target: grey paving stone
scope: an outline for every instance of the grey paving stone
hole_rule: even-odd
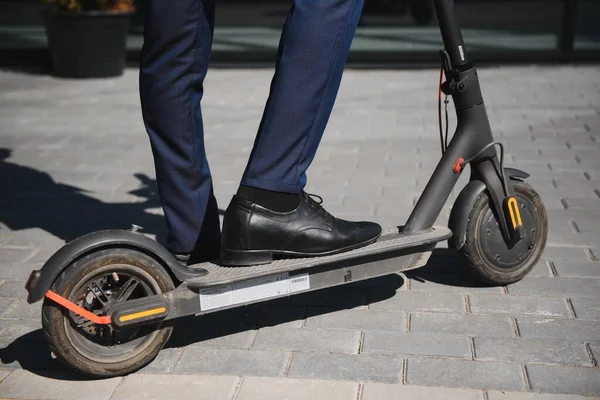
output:
[[[282,399],[291,400],[319,399],[328,400],[355,400],[357,397],[359,384],[352,382],[285,378],[284,378],[244,377],[242,384],[236,397],[236,400],[278,400]]]
[[[474,343],[475,359],[486,361],[504,361],[524,363],[533,362],[537,362],[578,365],[585,366],[592,366],[592,363],[588,355],[582,342],[574,340],[550,339],[498,338],[474,337]]]
[[[593,278],[600,279],[600,263],[598,262],[575,263],[559,262],[555,262],[554,265],[558,277],[585,278]]]
[[[582,367],[570,367],[543,365],[527,365],[526,367],[533,392],[559,393],[600,396],[600,369],[596,368]]]
[[[404,312],[391,312],[363,310],[343,310],[306,318],[305,326],[311,328],[329,328],[340,329],[363,330],[383,330],[400,331],[405,329],[406,323],[406,317]]]
[[[578,319],[595,320],[600,320],[600,301],[597,299],[574,298],[571,300],[575,314]]]
[[[171,372],[178,358],[181,349],[173,348],[163,348],[152,362],[137,372],[142,373],[167,373]]]
[[[2,249],[2,253],[0,256],[0,261],[2,264],[21,263],[25,262],[35,253],[36,249],[32,248],[7,247],[6,247]]]
[[[520,390],[525,390],[526,386],[520,364],[493,362],[417,358],[408,358],[406,366],[406,384],[413,385],[442,386],[481,389]]]
[[[9,298],[0,298],[0,317],[1,317],[6,313],[13,309],[18,303],[18,300],[13,299]]]
[[[0,370],[0,383],[5,380],[5,378],[9,375],[11,371],[4,370]]]
[[[42,301],[34,304],[29,304],[24,300],[17,300],[18,304],[9,311],[3,315],[3,318],[8,319],[22,319],[41,320],[41,313]]]
[[[27,292],[25,288],[25,281],[11,280],[4,280],[0,286],[0,297],[7,298],[14,298],[25,299],[27,296]]]
[[[410,332],[426,332],[449,333],[475,335],[485,335],[505,337],[514,337],[515,333],[510,318],[506,317],[496,316],[469,315],[455,314],[428,313],[411,313],[410,318]]]
[[[588,340],[593,341],[600,337],[600,321],[571,320],[547,318],[539,318],[517,317],[516,319],[520,335],[525,338],[557,338],[562,339],[567,338],[570,340]]]
[[[41,322],[32,320],[14,320],[0,319],[0,339],[8,339],[17,338],[28,333],[35,331],[41,328]]]
[[[313,353],[294,353],[292,359],[287,376],[295,378],[304,378],[334,380],[341,380],[361,382],[372,382],[395,383],[400,382],[400,377],[403,361],[401,357],[388,356],[384,355],[355,355],[335,354]]]
[[[1,263],[2,267],[0,269],[0,279],[9,280],[21,280],[25,282],[32,270],[41,268],[42,264],[36,263],[31,263]]]
[[[436,356],[445,357],[471,358],[471,353],[469,340],[466,335],[444,334],[435,333],[431,334],[427,333],[417,333],[411,332],[405,333],[381,331],[367,331],[364,335],[361,354],[386,354],[409,355]]]
[[[405,311],[421,311],[444,312],[453,312],[458,313],[464,311],[464,305],[463,296],[457,293],[438,293],[411,291],[397,291],[393,297],[377,302],[369,303],[369,310],[373,310],[396,311],[400,310]]]
[[[598,341],[590,342],[588,344],[591,352],[591,356],[596,360],[596,363],[600,362],[600,340],[596,340]]]
[[[600,280],[596,279],[566,278],[534,278],[532,277],[507,286],[507,290],[509,294],[542,296],[569,297],[573,298],[580,297],[600,297]]]
[[[565,317],[571,317],[567,306],[566,300],[561,298],[546,298],[522,296],[498,295],[490,295],[474,294],[469,296],[470,310],[472,314],[491,314],[514,315],[548,316]]]
[[[592,397],[576,395],[555,394],[543,393],[521,392],[498,391],[494,390],[489,390],[491,391],[487,391],[487,399],[490,400],[588,400],[597,399],[597,397]]]
[[[548,261],[543,259],[539,261],[529,273],[526,277],[552,277],[555,275],[554,274],[551,269]]]
[[[334,329],[294,328],[286,328],[275,327],[271,328],[260,328],[252,346],[253,349],[262,350],[277,350],[311,352],[314,351],[319,352],[342,353],[354,354],[358,353],[361,335],[360,331]]]
[[[92,380],[88,381],[74,380],[69,376],[64,376],[57,372],[54,378],[45,377],[25,370],[15,370],[0,385],[0,396],[6,398],[58,400],[79,400],[83,398],[105,400],[109,399],[122,378],[113,378],[101,380]]]
[[[594,192],[591,188],[586,192],[589,197],[585,198],[565,198],[563,203],[566,209],[571,210],[585,210],[596,209],[599,207],[600,199],[598,198],[594,198]]]
[[[474,293],[491,293],[502,294],[503,290],[499,287],[469,286],[469,283],[473,281],[465,276],[453,276],[449,274],[442,277],[446,282],[442,283],[430,280],[421,281],[412,277],[416,275],[419,276],[425,273],[414,271],[408,275],[410,279],[410,291],[431,291],[439,293],[463,293],[467,294]]]
[[[282,376],[289,357],[288,353],[284,352],[253,350],[225,349],[206,348],[194,347],[196,348],[186,348],[183,352],[172,373],[192,373],[222,375],[242,375],[265,376]]]
[[[120,385],[111,399],[113,400],[164,399],[176,397],[179,400],[196,399],[216,400],[220,399],[229,400],[233,398],[239,379],[237,376],[213,376],[191,375],[157,374],[136,374],[127,376]]]
[[[397,384],[373,383],[365,383],[363,387],[362,396],[362,400],[397,399],[413,399],[442,400],[483,400],[483,392],[478,390],[455,388],[445,388],[418,386],[401,385]]]

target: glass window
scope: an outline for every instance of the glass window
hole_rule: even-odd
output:
[[[594,49],[596,50],[600,49],[600,0],[580,0],[579,5],[574,48],[578,50]]]

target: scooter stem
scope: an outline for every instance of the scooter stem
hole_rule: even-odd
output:
[[[454,7],[454,0],[434,0],[441,33],[446,51],[449,55],[453,68],[460,69],[461,66],[468,63],[463,39],[461,30],[455,16]]]

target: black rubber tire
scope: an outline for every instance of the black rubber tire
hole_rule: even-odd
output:
[[[42,325],[46,340],[51,350],[59,360],[67,366],[83,375],[95,378],[107,378],[126,375],[146,366],[153,361],[170,337],[173,329],[172,325],[157,323],[153,332],[157,332],[155,338],[138,353],[133,352],[127,359],[117,362],[102,362],[90,359],[77,350],[70,340],[65,328],[65,318],[70,319],[68,310],[45,297],[42,308]],[[113,248],[94,252],[80,259],[66,268],[53,284],[51,290],[68,299],[77,283],[104,267],[116,264],[123,264],[139,273],[143,271],[153,280],[152,285],[160,289],[160,294],[174,289],[173,281],[161,265],[154,259],[140,252],[130,249]]]
[[[546,245],[548,230],[547,212],[538,194],[528,183],[514,180],[513,185],[515,191],[520,195],[528,199],[534,205],[537,222],[535,246],[517,267],[511,270],[504,270],[495,267],[488,261],[483,253],[479,239],[481,226],[483,218],[490,209],[489,198],[485,190],[474,203],[467,225],[465,244],[458,251],[465,268],[472,276],[485,283],[493,285],[506,285],[520,281],[535,267],[541,257]],[[507,247],[504,251],[510,251]]]

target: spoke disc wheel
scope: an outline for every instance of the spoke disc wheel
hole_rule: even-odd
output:
[[[59,359],[68,366],[85,375],[96,377],[110,377],[130,373],[146,365],[153,360],[171,335],[172,327],[159,323],[144,325],[138,327],[120,330],[114,330],[111,326],[96,324],[68,310],[46,298],[42,310],[42,322],[46,338],[52,350]],[[51,289],[55,292],[96,315],[106,315],[106,310],[113,305],[124,301],[138,299],[173,290],[173,283],[167,272],[153,259],[142,253],[128,249],[109,249],[93,253],[84,257],[68,267],[58,278]]]

